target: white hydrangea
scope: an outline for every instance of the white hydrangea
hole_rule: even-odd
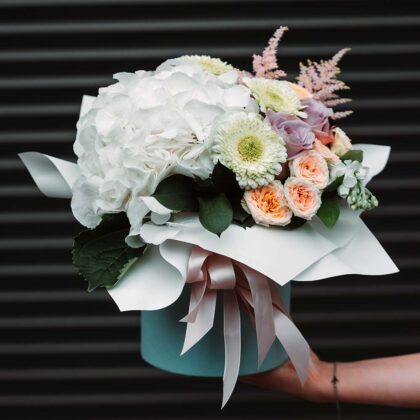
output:
[[[218,58],[214,58],[206,55],[186,55],[180,58],[190,59],[197,62],[204,70],[218,76],[233,70],[233,66],[225,62]]]
[[[140,71],[133,73],[119,73],[114,76],[118,82],[100,90],[90,110],[81,117],[77,125],[77,136],[74,146],[81,172],[81,176],[74,186],[72,206],[75,217],[85,226],[93,228],[101,221],[101,214],[126,211],[132,198],[152,195],[160,181],[169,176],[177,173],[204,179],[208,177],[214,166],[209,149],[209,135],[214,121],[225,113],[240,110],[247,112],[256,111],[258,107],[252,98],[249,89],[237,83],[237,71],[229,71],[219,76],[209,73],[196,61],[184,57],[166,61],[153,72]]]

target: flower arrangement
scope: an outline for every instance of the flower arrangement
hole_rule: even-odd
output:
[[[105,286],[121,309],[161,309],[175,302],[186,283],[191,283],[190,313],[182,320],[188,323],[183,353],[195,344],[211,329],[216,303],[215,289],[224,290],[225,306],[226,358],[233,367],[225,370],[224,404],[231,393],[239,371],[238,346],[240,332],[238,301],[248,311],[256,326],[259,366],[277,335],[303,380],[309,364],[309,346],[294,326],[274,287],[274,282],[283,285],[292,280],[316,279],[353,272],[364,274],[395,271],[395,267],[358,217],[360,212],[377,207],[378,201],[365,184],[385,166],[389,151],[388,147],[367,145],[355,146],[336,122],[352,112],[333,110],[335,106],[350,101],[339,97],[339,92],[349,88],[337,78],[339,61],[348,50],[342,49],[330,60],[301,64],[297,83],[287,81],[285,72],[279,69],[276,56],[278,44],[287,29],[280,26],[263,52],[253,58],[253,75],[217,58],[195,55],[169,59],[152,71],[115,74],[116,83],[100,89],[97,97],[84,97],[74,147],[78,164],[31,152],[20,155],[40,188],[46,195],[71,198],[71,208],[76,219],[87,228],[75,240],[73,262],[88,282],[89,291]],[[370,254],[371,260],[349,264],[348,255]],[[364,151],[368,153],[370,164],[364,164]],[[235,338],[233,348],[229,338],[233,330]],[[331,230],[336,224],[340,225],[336,234]]]
[[[276,58],[277,43],[287,28],[280,27],[262,55],[254,57],[254,75],[247,74],[218,59],[205,56],[186,56],[166,61],[153,72],[116,73],[117,83],[101,89],[90,110],[80,117],[74,149],[81,173],[73,187],[72,209],[77,221],[89,228],[95,228],[106,214],[127,213],[131,228],[128,243],[142,243],[142,226],[144,222],[154,223],[158,212],[160,222],[167,223],[180,211],[198,212],[204,228],[219,235],[232,223],[249,226],[255,223],[271,226],[289,226],[301,220],[310,220],[317,215],[331,228],[340,217],[336,196],[346,199],[353,210],[366,210],[377,206],[377,200],[363,184],[363,178],[368,168],[362,165],[362,153],[352,147],[351,141],[342,130],[332,124],[332,120],[346,116],[350,112],[334,112],[332,106],[348,101],[339,98],[337,92],[348,87],[336,78],[339,72],[337,64],[346,50],[342,50],[330,60],[302,65],[297,84],[284,80],[286,73],[278,68]],[[154,196],[159,203],[155,212],[146,203]]]

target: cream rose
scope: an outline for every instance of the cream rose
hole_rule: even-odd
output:
[[[290,175],[294,177],[306,179],[319,189],[323,189],[329,184],[329,171],[327,163],[322,155],[313,150],[309,150],[301,153],[293,159],[289,161]]]
[[[294,215],[307,220],[311,220],[316,214],[321,204],[321,193],[312,183],[307,180],[301,178],[289,177],[286,181],[284,185],[285,196]]]
[[[246,206],[246,208],[251,214],[256,223],[265,226],[273,225],[284,226],[290,223],[291,218],[293,214],[287,203],[283,186],[280,181],[275,181],[265,186],[248,190],[244,194],[244,199]]]
[[[329,147],[325,146],[322,142],[317,139],[316,138],[313,144],[313,150],[318,153],[330,164],[334,164],[340,162],[340,158],[334,153],[333,153]]]
[[[331,151],[337,155],[341,157],[342,156],[350,150],[352,149],[352,146],[351,141],[344,131],[337,127],[334,130],[334,137],[333,141],[331,145]]]

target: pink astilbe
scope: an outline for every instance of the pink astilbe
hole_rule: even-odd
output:
[[[270,79],[275,79],[286,76],[286,73],[282,70],[278,69],[277,57],[276,57],[278,45],[285,31],[287,31],[288,27],[281,26],[276,30],[274,34],[270,39],[267,46],[263,51],[262,55],[253,55],[253,69],[257,77],[262,77]]]
[[[340,69],[338,65],[339,60],[351,49],[343,49],[338,52],[329,60],[322,60],[319,62],[313,62],[309,59],[306,66],[300,62],[300,72],[297,78],[298,84],[306,89],[312,94],[314,98],[320,101],[328,107],[332,107],[338,105],[350,102],[352,99],[344,98],[340,98],[336,92],[349,89],[349,88],[344,82],[337,79],[337,77],[340,73]],[[340,112],[335,112],[332,116],[333,119],[343,118],[351,114],[353,111],[342,111]]]

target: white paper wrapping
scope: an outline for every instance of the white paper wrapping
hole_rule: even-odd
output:
[[[150,248],[137,263],[135,263],[123,278],[111,289],[107,290],[121,311],[138,310],[156,310],[168,306],[176,300],[180,295],[183,289],[186,277],[187,263],[191,248],[191,245],[174,246],[168,243],[163,246],[161,250],[155,246]],[[162,258],[161,253],[167,258]]]
[[[150,242],[158,244],[166,239],[163,244],[158,245],[161,255],[155,253],[155,267],[165,262],[179,268],[171,276],[161,280],[161,284],[168,292],[161,296],[150,291],[148,296],[153,296],[153,302],[146,302],[156,308],[162,308],[170,301],[175,302],[182,290],[174,287],[174,283],[183,284],[186,279],[186,268],[190,247],[184,245],[193,244],[237,260],[265,274],[278,284],[283,285],[292,280],[299,281],[313,281],[347,274],[380,275],[396,273],[398,269],[381,245],[360,218],[358,213],[353,211],[342,200],[340,219],[333,229],[326,228],[319,219],[315,219],[296,230],[290,231],[282,229],[257,226],[245,229],[233,224],[219,237],[203,229],[196,217],[190,217],[184,228],[179,230],[174,226],[156,226],[151,224],[143,226]],[[136,268],[130,272],[130,283],[124,277],[109,292],[121,310],[136,310],[147,309],[139,302],[134,302],[131,296],[137,294],[140,289],[145,292],[143,286],[146,279],[135,273]],[[368,181],[383,170],[389,157],[390,150],[389,146],[382,146],[361,144],[353,146],[364,151],[364,164],[370,168]]]
[[[27,152],[19,154],[19,156],[27,168],[39,189],[47,196],[57,198],[72,198],[72,192],[71,187],[78,177],[80,173],[78,166],[76,164],[53,157],[36,152]]]
[[[340,248],[325,256],[302,272],[292,280],[301,281],[312,281],[349,274],[370,275],[382,275],[395,273],[399,271],[384,249],[362,221],[360,221],[360,227],[351,241],[344,247]]]
[[[329,230],[316,221],[307,224],[297,230],[289,231],[278,229],[269,229],[257,226],[245,230],[237,226],[233,225],[218,238],[208,232],[197,226],[174,235],[173,239],[166,240],[163,244],[153,247],[154,269],[153,276],[163,276],[161,270],[169,264],[177,268],[164,278],[160,277],[159,286],[166,291],[162,294],[156,293],[156,289],[150,288],[147,292],[145,282],[153,284],[143,273],[143,266],[150,263],[142,260],[131,269],[127,276],[122,278],[109,292],[121,311],[164,308],[169,302],[174,302],[179,296],[186,279],[186,268],[191,244],[198,245],[213,252],[219,253],[242,262],[269,277],[281,286],[291,280],[302,281],[312,281],[347,274],[378,275],[396,273],[398,269],[377,240],[360,218],[349,209],[344,208],[340,221],[333,230]],[[145,293],[149,296],[146,307],[136,295]]]
[[[360,218],[358,213],[351,211],[343,200],[341,207],[340,219],[332,230],[327,229],[317,218],[294,231],[256,226],[245,229],[233,224],[222,234],[220,238],[204,229],[196,216],[190,216],[185,223],[181,221],[169,224],[159,224],[147,223],[140,228],[143,239],[155,244],[145,254],[113,288],[108,290],[121,311],[134,310],[153,310],[163,308],[174,302],[182,292],[186,279],[187,262],[192,245],[197,245],[210,251],[225,255],[247,265],[264,274],[280,285],[292,280],[301,281],[310,281],[347,274],[378,275],[388,274],[398,272],[397,268],[385,251]],[[19,155],[41,191],[47,196],[71,198],[71,187],[79,175],[79,170],[76,164],[35,152],[30,152]],[[383,170],[387,162],[390,151],[390,147],[367,144],[358,144],[353,147],[364,151],[364,164],[370,168],[366,182]],[[83,96],[80,116],[84,115],[91,108],[95,98],[90,96]],[[154,222],[162,223],[166,221],[158,219]]]

